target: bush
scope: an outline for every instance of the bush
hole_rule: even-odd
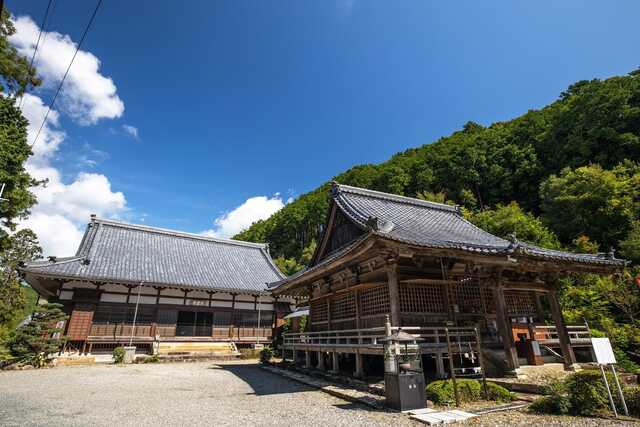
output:
[[[629,412],[629,414],[633,416],[640,417],[640,387],[629,387],[624,390],[624,395],[625,399]]]
[[[576,415],[587,416],[592,416],[602,412],[606,412],[609,408],[608,396],[606,388],[602,379],[601,373],[593,370],[585,370],[573,374],[567,377],[565,384],[570,404],[570,412]],[[607,379],[610,383],[610,387],[615,387],[613,379],[610,375]]]
[[[443,405],[455,403],[455,394],[452,380],[439,380],[430,383],[426,388],[427,397],[435,403]],[[479,382],[475,380],[465,379],[457,379],[456,381],[459,397],[461,402],[477,401],[481,399],[481,386]]]
[[[559,394],[554,394],[546,396],[537,399],[529,406],[529,410],[534,413],[541,414],[548,414],[561,415],[569,412],[570,406],[569,398],[565,395]]]
[[[269,347],[264,347],[260,352],[260,362],[264,364],[269,364],[273,356],[273,350]]]
[[[124,347],[120,346],[114,349],[112,354],[114,361],[114,363],[118,364],[122,364],[124,361],[125,355],[125,351]]]
[[[515,395],[511,392],[505,388],[497,384],[491,382],[487,382],[487,400],[497,401],[502,402],[509,402],[515,400]],[[484,398],[484,391],[483,389],[482,394]]]

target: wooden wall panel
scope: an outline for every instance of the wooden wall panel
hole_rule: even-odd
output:
[[[66,335],[68,336],[70,340],[85,340],[88,335],[90,334],[93,320],[94,310],[94,304],[76,304],[74,307],[70,317]]]

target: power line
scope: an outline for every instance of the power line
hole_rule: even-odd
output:
[[[59,94],[68,74],[70,69],[81,46],[93,22],[101,4],[103,0],[98,0],[96,6],[86,27],[76,48],[72,58],[65,72],[53,98],[52,99],[48,107],[47,111],[31,146],[32,149],[34,147],[43,128],[46,122],[52,108],[58,95]]]
[[[38,49],[43,31],[46,24],[50,8],[53,0],[49,0],[45,12],[39,31],[38,37],[36,43],[30,62],[29,66],[30,70],[33,66],[33,65]],[[24,97],[23,93],[20,97],[20,101],[18,107],[21,109]]]

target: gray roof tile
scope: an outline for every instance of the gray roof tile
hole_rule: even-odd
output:
[[[45,276],[128,283],[138,283],[142,281],[147,283],[210,290],[265,291],[267,283],[280,280],[284,277],[274,265],[265,244],[261,244],[214,238],[162,229],[94,218],[88,226],[76,256],[68,258],[59,258],[54,261],[37,261],[26,264],[24,271]]]
[[[489,233],[467,221],[457,207],[350,186],[334,184],[332,191],[333,199],[340,209],[360,227],[371,230],[374,234],[390,239],[426,247],[453,249],[491,254],[522,254],[535,258],[591,264],[624,266],[625,260],[616,259],[606,254],[580,254],[547,249],[521,242],[505,240]]]

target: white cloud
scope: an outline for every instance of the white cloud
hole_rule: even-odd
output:
[[[229,238],[247,228],[256,221],[267,218],[285,206],[285,204],[278,193],[272,197],[262,196],[257,196],[249,198],[242,204],[231,211],[220,216],[214,220],[214,228],[202,232],[201,234],[208,236]]]
[[[22,228],[31,228],[37,234],[45,255],[55,255],[64,256],[73,255],[81,239],[84,227],[91,213],[106,217],[114,217],[126,210],[126,200],[123,193],[112,191],[108,178],[101,174],[81,172],[71,183],[65,183],[59,170],[50,164],[66,134],[57,129],[58,112],[52,111],[49,117],[55,117],[56,119],[47,121],[34,148],[34,155],[27,161],[26,168],[33,178],[40,180],[48,180],[47,185],[32,189],[39,202],[32,208],[30,217],[18,225]],[[42,102],[38,97],[26,94],[22,109],[25,116],[32,124],[35,120],[34,115],[40,117]],[[28,129],[28,139],[32,141],[39,126],[30,125]]]
[[[139,138],[139,133],[137,128],[133,126],[125,124],[123,124],[122,127],[124,131],[135,139],[138,140]]]
[[[60,94],[62,110],[83,125],[94,124],[100,119],[113,119],[122,116],[124,109],[124,104],[117,94],[117,89],[112,79],[101,74],[99,70],[101,64],[99,59],[90,52],[79,50]],[[53,87],[58,85],[66,70],[72,58],[77,45],[68,35],[64,35],[57,32],[43,32],[42,37],[43,43],[39,46],[37,56],[34,64],[43,78],[45,87]],[[37,24],[28,16],[20,16],[15,19],[14,24],[17,30],[10,40],[20,53],[28,57],[32,56],[38,36],[39,29]]]
[[[71,180],[63,179],[63,173],[52,164],[67,134],[60,128],[60,112],[52,108],[43,126],[47,107],[39,96],[25,93],[22,103],[22,112],[29,122],[28,131],[28,143],[32,143],[42,124],[42,128],[33,150],[34,154],[27,160],[26,169],[35,179],[48,180],[47,186],[32,189],[38,200],[37,204],[32,208],[29,218],[19,223],[19,227],[32,229],[37,234],[45,255],[69,256],[75,253],[82,237],[89,215],[93,213],[105,217],[116,217],[127,210],[124,193],[112,191],[109,179],[103,174],[82,172]],[[124,107],[116,92],[116,88],[111,80],[99,74],[99,60],[89,52],[79,51],[61,94],[63,98],[62,111],[84,124],[91,124],[102,118],[115,118],[122,114]],[[55,87],[59,82],[75,48],[73,41],[67,36],[48,32],[46,45],[40,45],[36,66],[45,80],[44,91]],[[23,54],[30,56],[37,36],[37,27],[29,17],[21,17],[16,20],[17,33],[10,39]],[[86,167],[96,166],[97,161],[79,158],[79,164]],[[103,157],[107,155],[93,149],[92,155]]]
[[[43,249],[45,255],[73,256],[77,250],[83,234],[83,231],[78,225],[62,215],[52,215],[42,212],[36,211],[31,214],[29,218],[19,225],[23,228],[29,228],[35,232]]]

